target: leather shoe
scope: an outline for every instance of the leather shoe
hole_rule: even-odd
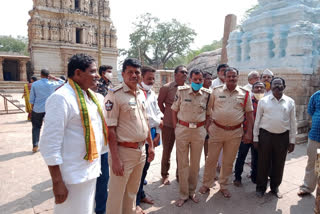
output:
[[[264,192],[260,191],[256,191],[256,195],[258,198],[262,198],[264,196]]]
[[[234,186],[239,187],[243,186],[242,185],[242,182],[239,180],[234,180],[233,182]]]

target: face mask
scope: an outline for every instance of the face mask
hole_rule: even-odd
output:
[[[266,90],[270,90],[271,86],[269,82],[266,81],[265,83],[266,87]]]
[[[203,83],[199,84],[193,82],[192,81],[191,86],[194,91],[198,91],[203,87]]]
[[[108,80],[112,80],[113,74],[108,72],[107,71],[104,75]]]
[[[264,94],[262,93],[255,93],[253,94],[256,99],[259,100],[264,97]]]
[[[151,90],[153,85],[147,85],[143,82],[141,82],[142,87],[147,91]]]

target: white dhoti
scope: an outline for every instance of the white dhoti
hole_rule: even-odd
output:
[[[94,200],[96,185],[96,179],[92,179],[90,180],[82,183],[76,184],[66,184],[66,186],[68,190],[68,196],[65,202],[61,204],[55,204],[54,207],[54,214],[92,214],[94,211]]]

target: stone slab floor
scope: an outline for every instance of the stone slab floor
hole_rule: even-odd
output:
[[[151,166],[147,178],[148,184],[145,188],[147,194],[155,200],[154,206],[142,205],[145,210],[149,213],[166,214],[182,213],[186,214],[193,213],[228,214],[253,214],[257,213],[264,214],[309,214],[313,213],[315,195],[300,199],[296,194],[304,176],[304,169],[307,159],[306,154],[306,145],[298,145],[293,153],[288,155],[285,168],[284,177],[280,190],[284,194],[284,198],[279,200],[268,194],[263,198],[259,199],[255,197],[255,187],[249,180],[247,176],[250,170],[247,164],[244,173],[243,187],[237,188],[230,184],[230,189],[233,195],[232,199],[225,199],[217,192],[218,188],[211,189],[210,194],[200,195],[201,201],[198,205],[189,200],[182,208],[178,208],[173,204],[178,197],[178,184],[175,180],[175,169],[176,167],[174,151],[171,161],[172,165],[170,172],[171,185],[167,186],[160,185],[160,166],[162,147],[156,148],[156,157]],[[41,153],[32,154],[31,131],[31,123],[26,120],[27,114],[12,114],[10,115],[0,115],[0,214],[7,214],[17,213],[22,214],[32,214],[36,213],[47,214],[53,213],[53,203],[54,203],[50,178],[48,170],[40,154]],[[200,187],[204,166],[204,156],[201,159],[201,168],[198,188]],[[2,108],[2,99],[0,106]]]

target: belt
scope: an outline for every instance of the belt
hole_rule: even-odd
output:
[[[218,123],[214,120],[213,121],[213,122],[216,126],[225,130],[230,131],[235,130],[241,127],[242,124],[241,123],[237,125],[233,126],[224,126]]]
[[[180,124],[189,128],[197,128],[205,125],[205,121],[197,123],[191,123],[180,120],[179,119],[179,124]]]
[[[123,147],[137,149],[144,145],[144,142],[118,142],[118,145]]]

